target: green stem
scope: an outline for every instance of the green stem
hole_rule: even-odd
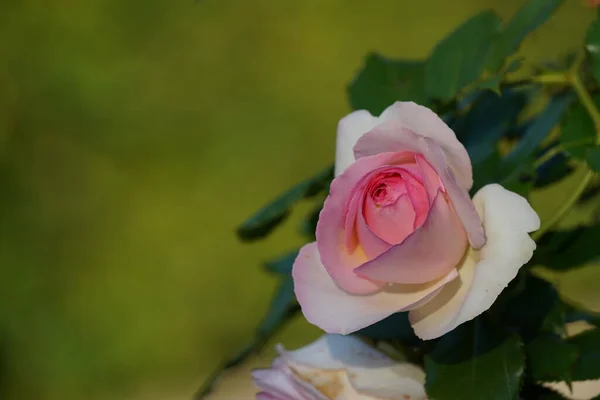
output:
[[[571,75],[570,83],[576,92],[581,102],[594,122],[596,133],[600,136],[600,113],[597,108],[592,98],[586,89],[581,80],[580,75],[575,73]]]
[[[546,73],[531,77],[531,81],[535,83],[548,84],[568,84],[569,80],[568,75],[564,73]]]
[[[600,113],[593,100],[582,81],[580,76],[579,71],[585,59],[585,53],[581,51],[578,55],[572,67],[566,74],[547,74],[536,77],[536,81],[544,83],[567,83],[573,88],[586,110],[594,122],[596,134],[596,143],[600,143]],[[594,174],[592,170],[588,167],[583,178],[575,190],[574,190],[561,207],[539,230],[532,234],[532,239],[537,240],[540,238],[560,221],[576,202],[583,193],[590,182]],[[542,157],[539,161],[544,162],[563,149],[557,148],[555,152],[549,152],[548,158]]]

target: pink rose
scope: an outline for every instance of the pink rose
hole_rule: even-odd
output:
[[[364,110],[354,112],[342,119],[338,124],[335,176],[320,216],[316,233],[317,241],[303,247],[294,264],[293,273],[297,298],[308,321],[331,333],[347,334],[368,326],[397,312],[410,310],[410,321],[417,335],[423,339],[436,338],[487,310],[505,287],[516,275],[520,267],[530,259],[536,246],[528,233],[539,229],[540,219],[524,198],[495,184],[484,187],[471,199],[468,193],[473,184],[471,163],[468,154],[451,129],[431,110],[411,102],[396,102],[376,118]]]
[[[315,342],[298,350],[289,352],[278,345],[279,356],[270,369],[254,370],[253,375],[254,381],[261,391],[255,398],[262,400],[380,400],[386,399],[425,400],[426,396],[424,387],[425,375],[419,367],[405,363],[398,363],[352,336],[326,335]]]

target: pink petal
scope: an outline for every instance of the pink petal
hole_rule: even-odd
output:
[[[409,196],[410,195],[406,194],[399,197],[394,204],[384,207],[377,207],[371,198],[367,198],[364,210],[364,216],[366,223],[376,235],[389,244],[394,244],[402,242],[414,230],[415,212]],[[389,249],[390,245],[384,250],[385,251]],[[380,253],[370,258],[377,257]]]
[[[446,201],[442,192],[438,192],[431,209],[425,222],[401,243],[390,248],[387,252],[355,269],[356,273],[372,279],[388,282],[411,284],[420,284],[437,279],[449,273],[460,261],[468,247],[466,233],[454,211]]]
[[[359,294],[373,293],[383,286],[383,282],[374,282],[358,276],[353,272],[354,268],[368,260],[363,249],[359,246],[355,249],[348,246],[353,244],[355,232],[345,230],[353,224],[347,219],[351,215],[358,217],[359,210],[350,210],[349,207],[360,207],[362,196],[362,186],[358,185],[367,175],[382,166],[415,159],[412,155],[397,153],[384,153],[371,157],[366,157],[354,163],[332,182],[330,189],[330,193],[325,202],[317,225],[316,236],[323,263],[326,267],[329,274],[341,288],[350,293]],[[366,246],[371,246],[375,244],[369,242]],[[362,231],[365,235],[369,233]]]
[[[395,121],[419,135],[433,139],[441,145],[444,150],[448,155],[448,162],[456,175],[461,186],[467,190],[471,188],[473,183],[471,162],[467,152],[463,145],[458,140],[454,132],[434,112],[427,108],[411,102],[396,102],[390,106],[383,112],[379,118],[380,123],[384,123],[388,121]]]
[[[443,187],[440,177],[430,163],[425,160],[423,156],[419,154],[416,156],[417,164],[418,165],[420,174],[421,174],[423,183],[426,189],[429,201],[429,204],[432,204],[439,189]]]
[[[461,324],[474,318],[489,308],[508,284],[517,274],[521,266],[528,262],[532,255],[536,245],[527,233],[537,230],[540,224],[539,217],[524,198],[495,184],[485,186],[474,197],[473,201],[482,217],[488,236],[488,242],[479,250],[470,249],[458,269],[460,277],[447,285],[430,301],[421,307],[413,309],[409,314],[411,323],[417,335],[423,339],[427,340],[439,337],[452,330]]]
[[[383,289],[376,293],[368,295],[351,295],[336,285],[321,262],[316,243],[313,242],[304,246],[300,251],[293,268],[293,274],[296,296],[306,319],[313,324],[330,333],[348,334],[377,322],[396,312],[407,310],[457,277],[457,273],[453,270],[447,275],[436,281],[419,285],[405,285],[401,284],[387,285]]]
[[[449,168],[447,154],[434,139],[421,136],[406,128],[394,121],[390,121],[378,126],[360,138],[354,148],[356,158],[359,160],[363,157],[368,157],[374,154],[386,154],[379,152],[383,149],[390,151],[416,152],[422,154],[425,160],[435,169],[450,197],[458,215],[467,233],[471,246],[478,249],[485,244],[485,234],[479,217],[469,197],[467,189],[456,182],[452,169]]]
[[[367,259],[371,259],[380,255],[389,249],[392,245],[378,235],[374,233],[365,220],[363,213],[358,211],[356,228],[360,245]]]
[[[425,143],[423,146],[423,153],[424,157],[435,169],[439,175],[458,215],[467,233],[471,247],[478,249],[482,247],[486,241],[485,231],[481,222],[481,219],[474,206],[467,191],[457,183],[451,169],[449,169],[444,153],[438,145],[431,139],[425,139]]]

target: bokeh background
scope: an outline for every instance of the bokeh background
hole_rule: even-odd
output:
[[[233,234],[237,224],[289,185],[322,169],[332,161],[337,120],[349,111],[345,89],[369,50],[403,58],[424,57],[443,35],[476,11],[491,7],[504,17],[511,15],[525,0],[143,0],[0,0],[0,398],[22,400],[187,399],[217,364],[245,343],[267,305],[276,281],[261,271],[259,262],[300,245],[295,218],[264,242],[241,245]],[[582,0],[566,0],[558,15],[528,38],[522,49],[528,63],[550,59],[580,45],[592,12]],[[600,277],[587,269],[559,278],[562,290],[591,303]],[[319,334],[300,318],[288,326],[277,339],[293,349]],[[247,385],[246,374],[236,374],[221,387],[222,398],[235,398],[236,375]],[[552,211],[552,195],[537,194],[538,204]]]

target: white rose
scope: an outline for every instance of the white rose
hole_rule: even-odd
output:
[[[256,398],[261,400],[426,400],[424,385],[425,374],[418,366],[406,363],[399,363],[364,343],[355,337],[330,334],[322,337],[311,344],[295,351],[287,351],[281,345],[277,346],[279,356],[268,369],[253,370],[254,381],[260,390]]]

